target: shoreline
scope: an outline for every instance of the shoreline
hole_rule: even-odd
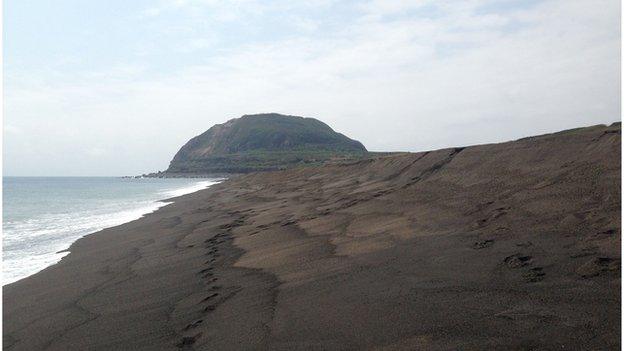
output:
[[[180,224],[178,217],[170,215],[192,208],[198,208],[197,199],[222,183],[204,189],[173,198],[174,201],[138,219],[86,235],[77,240],[67,249],[71,251],[58,263],[28,277],[4,286],[5,315],[11,315],[13,310],[29,310],[35,301],[47,301],[45,309],[54,311],[69,304],[69,320],[54,326],[48,325],[51,340],[42,344],[37,340],[27,340],[25,346],[14,345],[21,341],[7,334],[7,323],[4,329],[4,349],[28,349],[44,347],[52,349],[57,349],[54,345],[58,340],[57,334],[65,335],[69,331],[91,320],[96,313],[84,313],[81,306],[78,311],[73,311],[78,303],[89,296],[93,299],[94,289],[99,289],[117,279],[106,276],[111,273],[115,276],[129,274],[128,269],[138,261],[141,254],[137,252],[151,245],[154,239],[152,234],[142,231],[146,228],[161,230],[159,239],[166,241],[166,250],[173,253],[181,249],[192,249],[199,243],[191,244],[182,243],[194,228],[194,224],[179,233],[169,230]],[[263,285],[268,292],[277,285],[271,275],[255,269],[239,268],[233,267],[235,261],[244,252],[231,244],[231,239],[224,231],[213,236],[213,247],[226,257],[218,264],[223,274],[238,277],[238,285],[229,287],[218,284],[220,294],[237,294],[241,283],[247,282],[256,289]],[[181,271],[169,268],[167,274],[177,283],[168,285],[168,291],[176,296],[175,303],[168,300],[160,303],[164,310],[179,308],[183,310],[190,308],[183,302],[188,295],[203,294],[203,287],[216,281],[213,270],[200,272],[187,268],[184,279],[178,279]],[[105,349],[169,349],[162,346],[162,338],[172,338],[177,333],[170,333],[156,338],[154,344],[137,343],[130,346],[121,341],[95,347]],[[214,210],[215,220],[225,228],[228,224],[230,215],[224,211]],[[45,290],[37,288],[58,280],[70,281],[74,284]],[[198,267],[205,259],[201,252],[197,252],[189,257]],[[81,344],[77,348],[91,348],[98,343],[92,344],[93,340],[85,340],[88,344],[82,344],[77,340],[73,340],[70,345]],[[14,291],[25,290],[35,293],[28,296],[12,296]],[[206,312],[233,296],[225,296],[223,301],[216,301],[211,305],[203,308]],[[203,281],[184,284],[189,277],[195,280],[199,273],[203,274]],[[171,339],[168,344],[172,347],[184,345],[185,341]],[[28,301],[21,305],[7,304],[6,299]],[[130,333],[145,331],[138,328],[129,326]],[[102,302],[116,300],[112,298],[96,299]],[[166,320],[175,319],[173,312]],[[163,277],[160,275],[154,279],[159,282]],[[96,268],[92,266],[92,262],[99,262]],[[261,294],[254,294],[254,299],[258,299]],[[76,318],[82,321],[73,325]],[[186,318],[189,311],[181,314]],[[267,302],[273,297],[267,295]],[[169,247],[173,242],[176,247]],[[103,266],[106,272],[100,271]],[[47,295],[47,299],[39,298]],[[64,345],[58,349],[66,349]]]
[[[53,262],[47,264],[46,266],[15,280],[5,283],[3,278],[3,287],[29,277],[42,271],[49,267],[59,263],[71,252],[70,249],[74,242],[89,235],[95,234],[109,228],[113,228],[120,225],[137,220],[149,214],[153,213],[166,206],[172,203],[178,198],[185,195],[205,189],[224,180],[224,178],[215,178],[210,180],[198,181],[195,184],[167,191],[170,193],[177,193],[173,196],[168,196],[164,198],[151,201],[149,207],[144,207],[138,216],[129,220],[94,230],[75,238],[70,242],[66,244],[65,248],[54,252],[46,253],[56,255]],[[137,211],[140,209],[129,208],[124,211]],[[117,213],[112,213],[109,215],[113,215]]]
[[[610,126],[503,143],[384,157],[360,162],[244,175],[187,195],[139,219],[79,239],[61,262],[25,279],[4,287],[4,348],[8,350],[50,349],[189,350],[220,349],[394,349],[617,349],[620,345],[620,169],[621,128]]]

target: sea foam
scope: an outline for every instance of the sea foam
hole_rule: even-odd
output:
[[[165,181],[155,189],[150,188],[142,190],[141,196],[124,197],[101,199],[93,199],[78,196],[77,202],[84,201],[87,209],[79,210],[70,207],[65,211],[50,211],[53,213],[40,213],[33,215],[21,215],[17,218],[5,217],[3,224],[3,237],[2,284],[5,285],[34,274],[58,262],[68,254],[67,248],[76,240],[88,234],[110,227],[133,221],[170,203],[161,200],[188,194],[203,189],[219,182],[219,180],[205,180],[182,184],[169,184]],[[55,203],[63,201],[58,192],[45,198],[47,193],[43,193],[41,198],[32,200],[25,208],[40,206],[54,207]],[[11,199],[5,199],[4,207],[13,206]],[[131,187],[133,183],[121,183],[123,187]],[[76,196],[77,190],[67,196]],[[20,201],[28,196],[17,197]],[[6,190],[10,185],[4,183]],[[151,190],[151,195],[146,193]],[[140,181],[134,181],[136,185]]]

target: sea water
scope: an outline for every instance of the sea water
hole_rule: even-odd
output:
[[[3,233],[2,284],[5,285],[33,274],[59,261],[67,252],[63,252],[77,239],[87,234],[106,228],[134,220],[167,204],[161,200],[200,190],[218,182],[218,179],[123,178],[108,177],[3,177]]]

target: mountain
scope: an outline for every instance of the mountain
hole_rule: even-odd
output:
[[[360,157],[368,152],[361,143],[335,131],[326,124],[316,119],[270,113],[266,114],[245,115],[214,126],[188,141],[175,155],[166,172],[170,174],[246,173],[256,171],[277,170],[301,164],[317,164],[328,160]]]

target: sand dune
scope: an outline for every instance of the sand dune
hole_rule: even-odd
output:
[[[382,157],[350,163],[246,175],[181,198],[145,218],[81,238],[59,264],[4,288],[4,348],[8,350],[153,350],[157,349],[234,350],[363,350],[620,349],[620,167],[621,132],[619,124],[610,127],[598,126],[504,143]]]

